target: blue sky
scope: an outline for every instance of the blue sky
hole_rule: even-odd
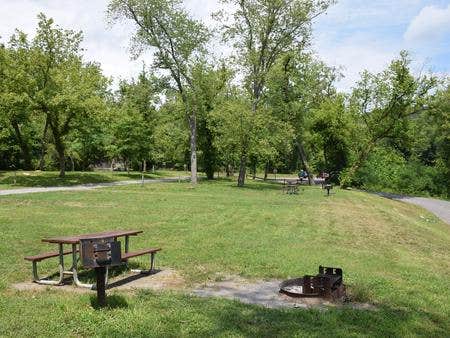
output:
[[[413,69],[419,73],[422,69],[429,70],[442,74],[450,74],[450,0],[398,0],[394,1],[380,0],[367,1],[361,0],[341,0],[315,23],[315,47],[320,57],[330,64],[344,67],[343,73],[347,77],[341,81],[340,86],[343,90],[348,90],[358,78],[358,75],[364,68],[374,72],[382,70],[402,49],[409,50],[414,60]]]
[[[382,70],[403,49],[409,50],[414,60],[414,70],[430,69],[442,75],[450,74],[450,0],[340,0],[314,23],[314,47],[318,56],[330,65],[343,67],[344,78],[338,85],[339,89],[348,91],[357,80],[361,71],[365,69],[375,72]],[[148,53],[136,61],[130,60],[128,48],[132,27],[128,25],[108,27],[105,18],[105,11],[108,0],[0,0],[0,35],[3,40],[7,39],[16,27],[32,35],[37,24],[36,15],[41,11],[54,18],[60,26],[77,30],[83,30],[85,38],[84,45],[86,58],[100,62],[105,74],[116,78],[129,78],[136,75],[142,67],[142,60],[151,61]],[[210,25],[214,24],[209,14],[217,9],[217,0],[185,0],[186,5],[193,15]]]

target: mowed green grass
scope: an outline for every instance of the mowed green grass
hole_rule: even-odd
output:
[[[84,192],[64,192],[0,197],[0,230],[3,238],[0,244],[0,336],[175,336],[343,336],[412,336],[441,337],[449,335],[450,297],[450,227],[427,212],[414,206],[355,191],[335,190],[335,194],[327,198],[319,188],[302,187],[299,195],[283,195],[278,185],[249,182],[244,189],[235,188],[235,181],[203,182],[193,189],[190,184],[178,183],[108,188]],[[43,237],[100,231],[112,229],[142,229],[145,233],[131,240],[132,249],[159,245],[164,249],[157,257],[157,265],[178,270],[190,285],[235,275],[250,279],[285,278],[315,273],[320,265],[342,267],[349,293],[354,301],[376,304],[376,311],[355,310],[349,307],[324,310],[272,310],[221,299],[203,299],[179,292],[139,292],[128,294],[110,292],[110,308],[99,310],[91,305],[92,296],[60,292],[54,288],[41,292],[18,292],[9,287],[14,283],[29,280],[31,276],[30,263],[23,260],[23,256],[55,249],[39,241]],[[57,261],[41,264],[47,272]],[[137,262],[144,265],[146,258]]]
[[[59,177],[59,172],[55,171],[18,171],[15,173],[12,171],[0,171],[0,190],[5,189],[14,189],[26,187],[43,187],[66,186],[70,186],[82,184],[97,183],[106,183],[130,180],[138,180],[142,178],[141,172],[112,172],[107,170],[105,171],[79,172],[78,171],[72,172],[68,171],[63,179]],[[153,173],[148,171],[144,176],[145,179],[153,179],[184,176],[189,176],[189,173],[185,171],[163,170],[158,170]]]

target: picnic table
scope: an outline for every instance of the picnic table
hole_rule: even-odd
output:
[[[284,180],[283,185],[283,192],[285,192],[287,194],[298,194],[298,192],[299,180],[295,179],[296,180]]]
[[[62,285],[65,275],[72,276],[75,285],[81,287],[92,288],[94,284],[86,284],[81,282],[78,277],[79,273],[78,268],[80,242],[86,239],[100,239],[116,241],[121,237],[125,237],[124,253],[120,256],[125,265],[128,259],[147,254],[151,254],[151,265],[150,270],[131,270],[136,272],[147,273],[153,271],[154,257],[155,253],[161,250],[161,248],[152,248],[144,249],[133,252],[129,252],[129,241],[131,236],[136,236],[144,232],[141,230],[114,230],[104,232],[66,236],[46,238],[42,239],[42,242],[50,243],[58,245],[58,251],[54,252],[45,253],[33,256],[28,256],[24,259],[33,262],[33,281],[40,284],[53,285]],[[59,257],[59,279],[55,281],[39,278],[37,268],[37,262],[53,257]],[[65,270],[64,265],[64,255],[72,254],[72,264],[70,270]],[[72,250],[64,251],[64,245],[70,245]]]

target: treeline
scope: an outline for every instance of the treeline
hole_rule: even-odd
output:
[[[213,34],[206,26],[191,17],[178,0],[131,1],[111,0],[107,12],[112,21],[135,25],[132,53],[136,56],[149,47],[153,52],[153,64],[144,68],[136,79],[120,82],[118,90],[110,90],[110,80],[103,75],[99,64],[84,62],[81,47],[82,33],[62,29],[40,13],[36,35],[31,39],[19,30],[0,47],[0,169],[20,168],[48,170],[58,168],[62,177],[66,170],[87,170],[102,162],[120,161],[136,169],[144,169],[152,165],[182,168],[188,166],[195,184],[198,166],[211,179],[216,171],[237,172],[239,186],[243,186],[248,172],[293,172],[303,169],[312,174],[323,171],[331,173],[334,181],[342,185],[409,193],[425,193],[444,196],[450,196],[450,87],[448,81],[429,74],[413,75],[410,57],[404,51],[380,74],[364,72],[350,93],[339,93],[334,85],[341,77],[340,71],[320,61],[311,50],[311,20],[325,11],[332,1],[297,1],[279,0],[223,1],[232,4],[234,12],[216,13],[223,42],[234,49],[233,57],[217,60],[210,45]]]

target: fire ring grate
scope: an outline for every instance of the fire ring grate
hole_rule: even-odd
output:
[[[301,278],[290,279],[285,281],[280,284],[280,292],[291,297],[318,297],[334,299],[339,299],[345,297],[345,286],[343,283],[343,278],[342,269],[338,268],[326,267],[319,266],[319,273],[315,276],[306,275]]]

